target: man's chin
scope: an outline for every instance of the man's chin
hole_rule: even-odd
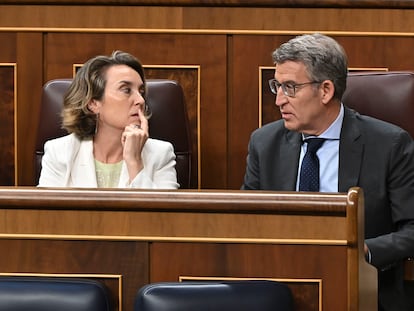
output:
[[[297,125],[295,124],[291,121],[284,119],[284,125],[286,129],[293,131],[297,131],[298,129]]]

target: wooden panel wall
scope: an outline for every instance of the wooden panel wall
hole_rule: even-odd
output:
[[[268,74],[272,67],[271,52],[281,43],[298,34],[319,31],[332,35],[343,44],[349,56],[349,67],[396,70],[414,70],[414,59],[411,55],[414,47],[414,8],[403,1],[393,1],[392,5],[385,1],[376,1],[362,6],[362,1],[337,1],[337,5],[328,7],[326,1],[316,2],[311,8],[302,1],[281,1],[273,5],[263,1],[253,1],[247,6],[241,1],[215,1],[216,5],[206,4],[201,1],[172,1],[170,6],[166,2],[127,0],[120,5],[103,0],[82,5],[82,1],[39,1],[32,5],[18,1],[4,1],[0,2],[0,63],[16,63],[16,82],[0,89],[2,99],[8,94],[16,94],[13,113],[0,115],[2,124],[14,124],[14,141],[3,139],[0,146],[10,154],[9,160],[0,162],[0,171],[8,172],[0,177],[3,185],[33,185],[33,154],[36,129],[39,122],[48,122],[38,117],[41,87],[47,80],[72,76],[74,64],[82,63],[90,57],[120,49],[133,53],[147,66],[176,67],[178,72],[185,66],[197,68],[198,82],[185,84],[186,94],[192,94],[188,104],[198,157],[197,168],[199,188],[222,189],[239,189],[243,179],[248,141],[251,131],[264,123],[279,117],[273,106],[273,99],[266,86]],[[163,72],[151,69],[151,77]],[[263,68],[268,71],[263,76]]]

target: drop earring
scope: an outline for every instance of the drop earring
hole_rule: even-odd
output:
[[[144,105],[144,116],[148,119],[152,116],[152,112],[150,107],[146,102]]]
[[[95,126],[95,135],[96,135],[98,131],[99,117],[99,113],[96,113],[96,118],[95,123],[96,121]]]

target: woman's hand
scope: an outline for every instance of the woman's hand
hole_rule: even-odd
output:
[[[139,114],[140,124],[131,124],[126,126],[121,138],[123,149],[123,158],[127,166],[130,178],[130,182],[134,179],[137,174],[143,169],[142,155],[142,150],[149,136],[148,127],[148,121],[141,110],[139,110]]]

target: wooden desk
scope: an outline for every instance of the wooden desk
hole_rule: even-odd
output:
[[[360,188],[353,188],[346,194],[315,194],[244,191],[165,191],[48,189],[17,187],[0,187],[0,246],[2,250],[0,261],[0,272],[10,275],[24,273],[47,275],[83,276],[100,279],[109,286],[120,310],[132,310],[134,296],[140,287],[148,282],[200,279],[262,278],[279,280],[288,284],[293,291],[297,310],[376,310],[376,270],[365,262],[363,254],[363,196]]]

